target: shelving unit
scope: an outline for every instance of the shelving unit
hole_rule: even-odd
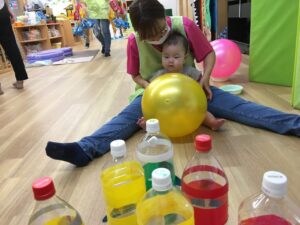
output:
[[[14,26],[15,34],[21,48],[21,52],[23,57],[24,57],[31,52],[30,48],[33,48],[38,51],[45,50],[58,47],[62,47],[67,46],[65,43],[65,32],[64,27],[62,23],[53,23],[49,24],[42,24],[32,25],[18,26]]]

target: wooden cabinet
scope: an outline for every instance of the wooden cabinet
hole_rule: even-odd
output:
[[[39,24],[35,25],[15,26],[14,27],[15,34],[20,46],[23,57],[32,52],[40,51],[55,48],[67,46],[65,43],[65,32],[64,27],[62,23],[53,23],[49,24]]]

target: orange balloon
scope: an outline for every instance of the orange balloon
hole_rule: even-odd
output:
[[[206,114],[207,104],[206,96],[200,84],[191,78],[185,75],[177,73],[169,73],[161,76],[152,81],[149,86],[145,90],[142,99],[142,109],[145,120],[153,118],[159,119],[161,131],[169,137],[180,137],[191,133],[199,127],[203,121]]]

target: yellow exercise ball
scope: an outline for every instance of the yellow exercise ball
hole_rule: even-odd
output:
[[[180,137],[191,133],[199,127],[203,121],[206,114],[207,106],[207,101],[206,96],[200,84],[188,76],[178,73],[170,73],[160,76],[150,83],[150,84],[145,90],[142,99],[142,109],[145,119],[155,118],[159,120],[161,131],[170,137]]]

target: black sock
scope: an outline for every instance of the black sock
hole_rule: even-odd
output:
[[[72,143],[64,143],[48,142],[46,148],[46,154],[50,157],[57,160],[62,160],[73,164],[79,167],[86,166],[91,160],[88,156],[83,150],[76,142]]]

